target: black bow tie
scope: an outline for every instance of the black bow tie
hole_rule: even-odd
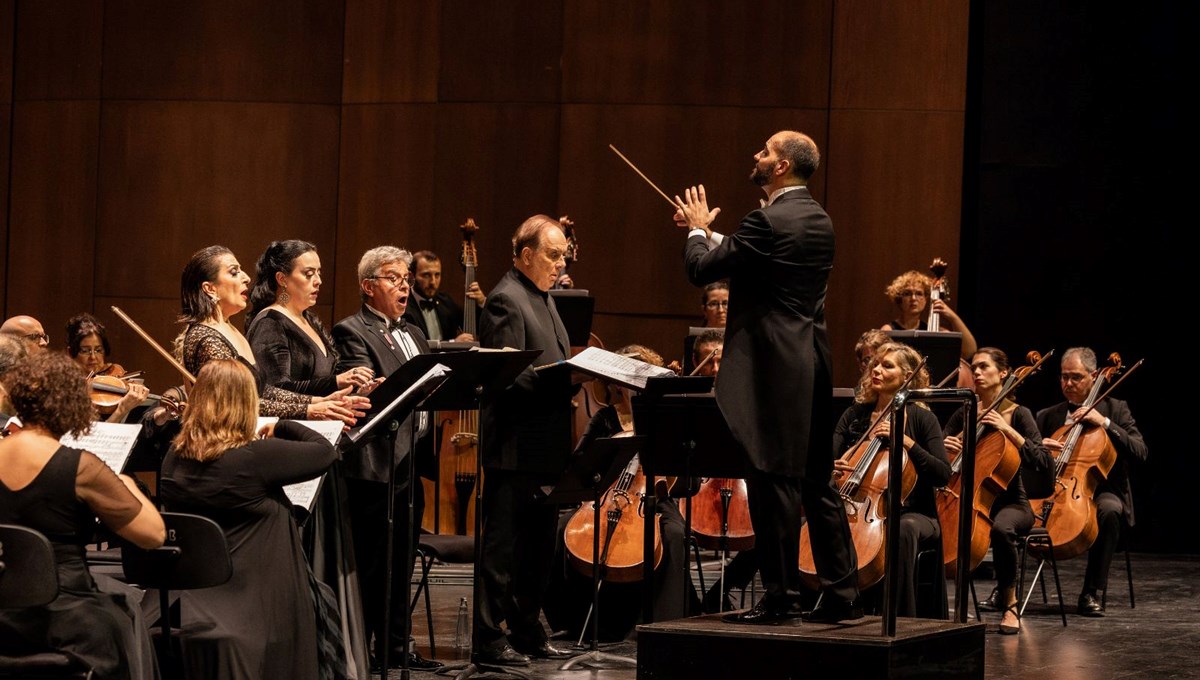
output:
[[[402,317],[401,319],[393,321],[388,322],[388,331],[396,330],[407,331],[407,323]]]
[[[418,302],[419,307],[423,310],[432,311],[436,308],[438,304],[436,300],[427,299],[423,299]]]

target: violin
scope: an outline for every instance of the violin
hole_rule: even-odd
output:
[[[1047,498],[1030,501],[1035,517],[1041,519],[1050,536],[1054,546],[1053,554],[1056,559],[1070,559],[1088,551],[1099,533],[1095,505],[1093,498],[1097,487],[1110,473],[1116,461],[1117,453],[1106,431],[1081,419],[1077,422],[1064,424],[1051,437],[1062,442],[1064,446],[1055,460],[1055,480],[1053,493]],[[1120,355],[1114,352],[1109,358],[1109,366],[1097,370],[1092,388],[1082,406],[1091,411],[1120,381],[1116,381],[1100,396],[1100,390],[1105,382],[1112,382],[1124,369]],[[1140,365],[1140,360],[1121,380]]]
[[[1053,351],[1044,355],[1032,350],[1026,355],[1030,365],[1017,368],[1010,373],[993,402],[979,417],[976,434],[973,506],[970,531],[969,572],[974,570],[983,560],[990,545],[991,509],[998,497],[1008,488],[1020,467],[1020,451],[1010,439],[997,430],[986,431],[982,419],[989,412],[996,410],[1007,413],[1015,409],[1015,404],[1006,399],[1027,377],[1037,372]],[[962,485],[962,457],[960,453],[951,462],[951,476],[947,485],[935,490],[935,501],[942,533],[943,556],[946,572],[952,579],[957,572],[958,531]]]
[[[129,383],[126,379],[113,375],[96,375],[89,378],[89,393],[90,399],[100,414],[106,416],[112,414],[120,402],[130,392]],[[149,394],[140,406],[153,406],[163,400],[174,401],[155,394]]]
[[[595,503],[584,503],[568,522],[564,535],[564,542],[570,564],[582,574],[590,577],[593,572],[593,553],[595,531],[600,530],[600,552],[597,560],[601,568],[601,579],[616,583],[638,582],[643,578],[645,515],[645,476],[636,454],[627,465],[618,478],[602,496],[600,509],[601,525],[596,527],[594,521]],[[654,533],[654,546],[653,555],[655,569],[661,562],[663,552],[660,527]],[[622,431],[613,437],[633,436],[633,431]]]
[[[475,494],[479,434],[479,414],[477,410],[460,410],[456,412],[439,412],[438,419],[441,434],[438,455],[438,478],[434,492],[435,502],[427,505],[422,524],[435,533],[452,533],[456,535],[472,535],[474,531]],[[468,288],[475,280],[478,259],[474,237],[479,228],[472,217],[458,227],[462,234],[461,264],[464,268],[464,289]],[[476,336],[476,301],[464,292],[462,326],[463,332]]]
[[[930,292],[930,302],[931,310],[927,326],[927,330],[935,332],[941,331],[940,324],[940,314],[932,310],[932,302],[939,300],[948,301],[950,297],[948,280],[946,278],[945,273],[948,267],[948,263],[940,257],[935,257],[929,268],[934,277]]]
[[[841,459],[854,467],[851,471],[834,470],[833,483],[843,501],[857,558],[857,572],[858,588],[864,589],[878,583],[884,577],[886,522],[888,483],[890,463],[890,438],[869,436],[885,418],[889,418],[895,407],[895,401],[890,399],[888,405],[870,425],[856,444],[844,453]],[[808,524],[801,526],[799,564],[801,580],[812,589],[819,589],[820,581],[816,567]],[[910,459],[905,454],[901,478],[901,500],[906,501],[916,485],[916,471]],[[925,366],[928,358],[923,358],[920,364],[906,379],[896,393],[904,391]],[[903,433],[895,436],[902,443]]]

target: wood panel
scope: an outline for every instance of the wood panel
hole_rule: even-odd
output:
[[[563,51],[563,100],[569,102],[634,103],[826,108],[829,96],[831,0],[772,0],[761,2],[696,2],[688,0],[574,0],[565,4]]]
[[[227,0],[195,0],[183,3],[136,0],[108,0],[105,5],[103,93],[109,99],[191,99],[237,101],[338,102],[341,96],[342,44],[345,35],[342,2],[293,2],[289,0],[234,2]]]
[[[14,98],[20,100],[43,99],[98,99],[100,94],[102,25],[104,6],[101,0],[49,0],[42,2],[19,2],[16,20],[21,34],[15,46]]]
[[[244,266],[252,270],[255,259],[272,239],[297,238],[313,242],[328,257],[333,254],[336,218],[339,108],[331,106],[197,102],[113,102],[105,105],[100,144],[102,163],[96,276],[99,295],[178,299],[178,274],[193,251],[218,242],[232,249]]]
[[[955,112],[832,112],[830,119],[830,141],[826,154],[828,197],[825,205],[838,232],[838,248],[830,284],[828,319],[835,357],[835,380],[846,386],[856,375],[852,349],[860,333],[894,319],[894,308],[882,291],[895,276],[910,269],[925,271],[935,255],[948,259],[951,288],[956,291],[958,277],[959,227],[961,222],[962,144],[963,115]],[[920,170],[902,175],[896,171],[900,167]]]
[[[438,85],[441,6],[439,0],[414,0],[403,2],[392,2],[388,0],[350,0],[346,3],[343,84],[343,103],[436,102]]]
[[[13,0],[0,0],[0,103],[12,102],[14,59],[14,21],[16,8]]]
[[[560,3],[540,0],[444,0],[442,8],[440,54],[439,100],[443,102],[550,102],[559,100],[561,73],[563,8]]]
[[[11,118],[12,104],[7,102],[0,102],[0,188],[0,223],[0,318],[8,318],[5,307],[7,299],[7,266],[9,214],[8,208],[9,202],[10,150]]]
[[[55,347],[62,341],[61,329],[69,316],[92,308],[97,159],[96,132],[100,108],[97,102],[62,101],[13,103],[11,164],[10,224],[8,254],[7,314],[29,314],[39,319],[54,338]]]
[[[340,319],[358,309],[357,261],[367,249],[386,244],[418,251],[428,244],[432,223],[432,197],[434,193],[434,159],[436,134],[435,107],[431,105],[355,105],[343,107],[336,261],[337,279],[325,279],[335,286],[335,317]]]
[[[456,264],[461,247],[461,234],[456,227],[471,216],[481,226],[476,238],[479,261],[477,277],[486,292],[511,266],[511,236],[519,224],[532,215],[542,213],[557,217],[563,208],[557,197],[559,108],[553,105],[448,104],[437,107],[437,151],[432,221],[434,228],[429,247],[443,257],[444,289],[453,293],[462,290],[462,272]]]
[[[832,50],[832,108],[964,111],[966,99],[967,38],[970,3],[953,0],[918,0],[900,3],[880,3],[873,0],[838,0],[834,14]]]
[[[575,220],[582,249],[572,275],[578,285],[589,289],[597,299],[597,309],[605,313],[694,316],[696,289],[687,282],[682,263],[684,236],[673,224],[671,206],[607,147],[611,142],[663,190],[673,196],[691,184],[704,183],[711,205],[724,209],[713,228],[731,234],[743,214],[756,207],[765,194],[748,180],[754,156],[769,136],[780,129],[796,128],[811,131],[820,146],[824,147],[825,113],[817,110],[571,105],[563,107],[560,183],[561,208]],[[822,196],[825,171],[819,170],[812,183],[815,196]]]

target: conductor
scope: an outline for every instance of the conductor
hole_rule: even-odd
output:
[[[721,208],[708,209],[704,186],[688,188],[683,199],[677,197],[676,224],[689,230],[684,253],[687,277],[697,287],[728,277],[730,292],[723,356],[725,366],[716,388],[717,402],[748,462],[747,493],[765,595],[751,610],[727,615],[726,620],[750,624],[770,624],[799,617],[823,623],[862,618],[856,581],[856,557],[842,503],[830,483],[833,468],[831,356],[824,316],[827,283],[834,259],[834,233],[830,219],[806,186],[819,164],[819,151],[811,137],[792,130],[774,134],[756,155],[750,179],[768,194],[763,207],[747,214],[728,238],[710,229]],[[816,609],[801,613],[798,560],[801,504],[808,519],[823,593]]]

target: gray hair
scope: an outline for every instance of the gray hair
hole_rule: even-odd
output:
[[[12,369],[27,358],[28,354],[28,346],[26,342],[18,337],[6,333],[0,335],[0,379]]]
[[[361,283],[374,277],[382,267],[395,262],[402,262],[411,267],[413,259],[412,255],[409,251],[388,245],[373,248],[365,252],[360,259],[357,268],[357,273],[361,292]],[[367,298],[364,293],[363,298]]]
[[[1085,347],[1073,347],[1066,350],[1063,355],[1061,362],[1065,363],[1070,356],[1077,355],[1080,362],[1087,371],[1092,372],[1096,371],[1097,367],[1097,358],[1095,353],[1091,348]]]

